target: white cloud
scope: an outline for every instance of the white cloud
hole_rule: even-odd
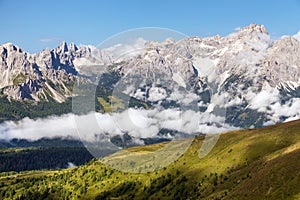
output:
[[[51,38],[43,38],[39,39],[39,41],[44,43],[57,42],[62,41],[62,39],[61,38],[53,37]]]
[[[246,99],[249,103],[250,108],[258,110],[260,112],[265,112],[267,115],[269,121],[265,122],[264,125],[265,126],[271,125],[277,123],[282,122],[282,118],[280,117],[287,117],[289,118],[284,121],[289,121],[297,119],[300,119],[300,98],[293,98],[283,104],[280,103],[280,94],[278,90],[279,89],[273,88],[267,84],[263,86],[262,91],[258,93],[252,92],[250,89],[247,94],[246,96],[245,94]]]
[[[117,44],[111,47],[109,47],[102,50],[105,52],[106,52],[111,55],[118,60],[121,59],[128,57],[136,56],[136,55],[140,54],[143,49],[146,42],[146,40],[142,38],[137,38],[134,42],[126,44]]]
[[[213,133],[233,129],[233,128],[223,124],[225,119],[214,115],[210,113],[201,113],[190,110],[186,111],[180,111],[176,109],[167,109],[161,111],[157,109],[149,110],[135,109],[131,108],[121,113],[106,114],[96,113],[92,113],[80,116],[69,114],[58,117],[51,117],[33,120],[34,119],[25,118],[17,122],[9,121],[0,124],[0,139],[9,140],[13,138],[20,138],[32,140],[36,140],[45,137],[49,138],[60,137],[69,137],[86,141],[93,141],[93,142],[109,138],[115,135],[121,135],[126,133],[137,138],[155,137],[159,132],[159,130],[163,128],[175,130],[189,134],[202,133]],[[215,123],[222,124],[223,127],[216,126]]]
[[[289,121],[299,120],[300,118],[299,114],[298,116],[291,117],[287,118],[284,122],[291,122]]]
[[[272,105],[270,105],[270,110],[268,111],[271,116],[272,120],[275,122],[279,122],[280,119],[279,118],[280,116],[284,116],[289,117],[289,118],[285,120],[285,122],[294,120],[299,119],[300,119],[300,98],[293,98],[288,102],[282,105],[279,103],[278,102]]]
[[[299,31],[294,35],[293,36],[293,37],[300,41],[300,31]]]
[[[77,166],[73,163],[71,162],[70,162],[67,163],[67,168],[73,168]]]
[[[150,101],[154,101],[153,102],[165,99],[167,97],[167,93],[165,89],[163,88],[155,87],[151,87],[153,88],[150,88],[149,92],[149,96],[148,100]]]
[[[241,29],[241,27],[237,27],[233,29],[236,31],[240,31]]]
[[[39,139],[43,137],[48,137],[50,138],[58,136],[64,137],[71,136],[74,138],[79,138],[75,130],[74,124],[73,120],[72,115],[65,115],[60,117],[51,117],[44,119],[40,119],[34,120],[27,118],[25,118],[17,122],[9,121],[3,122],[5,123],[0,124],[0,139],[4,139],[21,138],[35,140]]]
[[[275,88],[273,88],[267,84],[265,85],[264,85],[261,91],[257,94],[256,94],[251,91],[248,92],[246,96],[246,98],[249,102],[250,108],[255,109],[261,112],[267,112],[268,107],[274,103],[279,101],[279,91]]]
[[[270,121],[265,122],[264,121],[263,126],[270,126],[275,124],[271,119]]]

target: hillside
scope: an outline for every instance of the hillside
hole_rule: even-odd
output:
[[[176,161],[167,167],[157,171],[145,173],[128,173],[118,171],[106,166],[100,161],[94,160],[88,164],[75,168],[57,171],[34,171],[18,173],[2,173],[0,180],[0,199],[7,199],[300,199],[300,120],[258,129],[234,131],[221,134],[220,138],[211,152],[201,160],[198,155],[204,136],[197,137],[187,151]],[[149,146],[135,147],[127,150],[134,156],[150,154],[167,143],[162,143]],[[104,159],[114,161],[121,152]]]

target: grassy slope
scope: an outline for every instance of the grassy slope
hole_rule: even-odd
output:
[[[201,159],[197,156],[204,137],[196,138],[188,150],[176,161],[167,167],[155,172],[141,174],[127,173],[111,169],[99,161],[95,161],[77,168],[58,171],[52,171],[31,172],[0,177],[0,197],[12,198],[34,196],[43,196],[43,199],[58,197],[74,199],[144,199],[262,199],[300,199],[300,120],[284,124],[258,129],[235,131],[222,134],[213,150],[205,157]],[[136,156],[140,151],[144,155],[153,153],[156,149],[161,148],[165,144],[158,144],[146,147],[136,147],[129,150]],[[111,160],[118,158],[118,154],[110,156]],[[14,190],[13,195],[8,192]]]

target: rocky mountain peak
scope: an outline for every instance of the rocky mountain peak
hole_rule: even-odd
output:
[[[259,33],[268,34],[268,33],[264,25],[256,24],[251,24],[248,26],[244,27],[239,31],[242,32],[255,32]]]
[[[23,53],[22,49],[21,48],[17,46],[12,44],[13,43],[6,43],[2,45],[0,45],[0,51],[13,52]]]
[[[300,41],[295,38],[291,36],[285,36],[275,42],[276,45],[287,45],[287,47],[294,46],[298,46],[300,45]]]
[[[69,51],[77,51],[78,49],[78,48],[74,43],[70,43],[68,46]]]
[[[64,41],[62,42],[61,42],[59,46],[57,48],[53,49],[59,54],[63,53],[68,51],[68,46],[66,42]]]
[[[68,47],[66,42],[62,42],[58,47],[52,50],[46,49],[38,53],[31,55],[25,52],[20,48],[9,43],[0,46],[0,92],[5,95],[10,99],[22,100],[25,99],[30,99],[38,101],[41,100],[46,100],[52,98],[61,103],[67,96],[71,94],[68,84],[74,80],[77,73],[72,61],[74,58],[73,54],[68,53],[69,49],[74,51],[78,48],[74,44],[70,44]]]

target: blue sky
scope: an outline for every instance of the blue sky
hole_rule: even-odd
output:
[[[239,0],[210,0],[204,1],[198,0],[186,0],[182,1],[170,0],[119,0],[93,1],[33,0],[0,0],[1,25],[0,34],[0,43],[11,42],[32,53],[39,51],[47,47],[52,48],[58,45],[62,40],[79,44],[89,44],[96,45],[107,38],[122,31],[135,28],[148,27],[162,27],[176,30],[190,36],[195,36],[204,37],[217,34],[224,36],[233,31],[237,27],[242,27],[253,23],[264,24],[271,35],[275,38],[284,35],[292,35],[297,33],[300,28],[300,0],[251,0],[247,1]]]

